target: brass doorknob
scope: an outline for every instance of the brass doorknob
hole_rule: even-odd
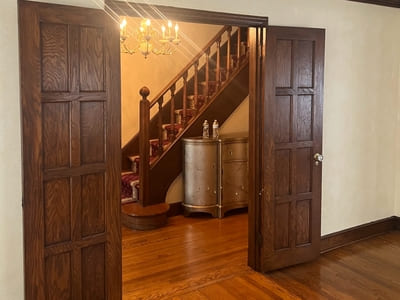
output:
[[[318,166],[320,162],[321,163],[323,160],[323,155],[319,154],[320,153],[315,153],[314,155],[315,165]]]

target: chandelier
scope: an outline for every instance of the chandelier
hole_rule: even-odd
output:
[[[139,29],[136,33],[136,38],[138,42],[137,46],[131,48],[127,42],[128,38],[130,37],[127,32],[127,22],[125,17],[120,24],[120,35],[121,51],[122,53],[133,54],[139,52],[144,55],[145,59],[151,53],[158,55],[170,55],[173,53],[174,47],[180,44],[179,34],[178,36],[179,27],[177,23],[175,24],[174,29],[171,21],[167,21],[167,26],[163,25],[161,27],[161,36],[151,25],[150,19],[146,19],[141,21]]]

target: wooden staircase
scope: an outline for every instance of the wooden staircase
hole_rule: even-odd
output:
[[[140,91],[141,98],[140,105],[140,132],[122,150],[122,169],[125,171],[122,176],[123,191],[129,191],[129,187],[133,188],[136,202],[122,205],[122,220],[123,224],[135,229],[152,229],[165,224],[168,205],[164,203],[167,190],[174,179],[178,176],[182,169],[182,151],[181,138],[186,137],[200,135],[203,121],[217,119],[221,125],[248,94],[248,74],[247,28],[225,26],[217,34],[203,49],[153,100],[149,100],[150,90],[144,86]]]

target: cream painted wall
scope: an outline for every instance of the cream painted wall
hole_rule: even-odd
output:
[[[151,0],[155,4],[248,14],[269,16],[271,25],[322,27],[327,29],[326,46],[324,126],[324,152],[326,160],[323,168],[322,233],[325,234],[392,215],[396,210],[400,216],[400,198],[397,190],[397,207],[394,201],[396,186],[399,186],[400,168],[396,151],[395,142],[400,136],[398,123],[399,95],[400,10],[367,5],[343,0],[254,0],[244,1]],[[23,300],[21,195],[21,173],[19,91],[18,70],[16,0],[2,0],[0,4],[1,17],[0,22],[0,156],[0,253],[0,299]],[[96,7],[96,0],[64,0],[62,3]]]
[[[18,56],[17,11],[17,0],[2,0],[0,4],[0,98],[0,173],[0,299],[23,299],[23,266],[22,205],[21,153],[19,87]]]
[[[397,153],[396,162],[396,183],[395,181],[396,187],[395,210],[394,214],[400,217],[400,72],[399,70],[398,78],[397,109],[397,124],[396,135],[397,133],[396,140],[396,155]],[[400,28],[400,18],[397,18],[397,24],[396,22],[394,27],[396,28]],[[398,37],[397,38],[400,44],[400,34],[394,32],[394,37]],[[400,64],[399,62],[398,68],[400,71]]]
[[[121,143],[123,147],[139,130],[139,104],[140,98],[139,91],[143,86],[147,86],[150,90],[149,100],[155,98],[159,93],[188,63],[209,41],[223,26],[179,22],[179,29],[181,42],[172,55],[160,56],[150,54],[145,60],[144,56],[138,53],[133,55],[125,54],[121,54],[121,92],[122,96],[121,111],[121,122],[122,139]],[[128,31],[134,32],[135,28],[139,28],[140,18],[127,18],[128,26]],[[169,101],[169,92],[163,103]],[[161,24],[152,24],[156,28],[161,27]],[[131,46],[135,46],[134,42]],[[181,80],[178,84],[182,84]]]

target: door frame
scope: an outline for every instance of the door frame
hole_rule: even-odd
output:
[[[107,12],[117,20],[120,16],[143,17],[154,19],[167,18],[182,22],[199,23],[217,25],[226,25],[246,27],[250,27],[249,38],[249,135],[249,171],[248,180],[254,184],[249,184],[248,215],[248,265],[257,271],[261,271],[261,267],[260,254],[262,242],[261,225],[261,213],[260,209],[262,200],[262,193],[261,170],[258,163],[262,159],[261,150],[260,130],[262,109],[264,97],[263,89],[264,85],[265,73],[264,63],[266,51],[266,47],[265,43],[268,24],[268,17],[237,14],[165,6],[122,2],[115,0],[105,0],[105,8]]]

